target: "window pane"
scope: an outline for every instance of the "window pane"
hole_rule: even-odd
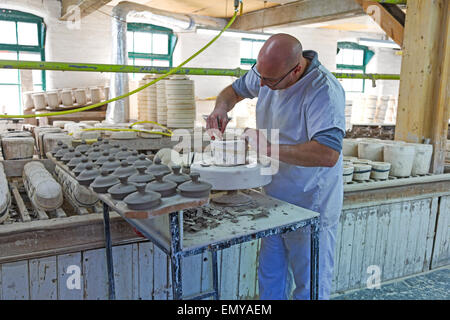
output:
[[[136,32],[134,34],[134,52],[145,53],[151,53],[152,48],[151,47],[152,33]]]
[[[19,52],[19,60],[32,61],[41,61],[41,55],[38,53]],[[42,82],[42,71],[40,70],[32,70],[33,78],[33,82],[36,86],[36,84],[41,84]]]
[[[169,38],[167,34],[160,34],[156,33],[154,34],[153,35],[153,53],[158,54],[168,54],[168,40]]]
[[[254,42],[253,43],[252,54],[252,58],[255,59],[257,59],[258,54],[260,50],[264,43],[265,42],[256,41]]]
[[[19,96],[19,92],[18,85],[0,85],[0,95],[2,98],[0,101],[0,111],[1,113],[12,114],[18,114],[20,111]]]
[[[343,53],[343,64],[352,65],[353,63],[353,50],[349,49],[342,49]]]
[[[18,43],[21,45],[31,45],[35,46],[39,45],[38,39],[37,24],[33,23],[30,23],[18,22]]]
[[[165,60],[159,60],[155,59],[154,61],[153,59],[153,64],[154,66],[165,67],[169,67],[169,61]]]
[[[12,70],[5,69],[1,69],[0,72],[0,83],[18,83],[18,70],[16,69],[10,69]],[[0,51],[0,59],[5,60],[17,60],[17,55],[15,52],[5,51]]]
[[[241,58],[252,58],[252,45],[251,41],[243,40],[241,41],[240,50],[240,54]]]
[[[356,65],[363,65],[363,59],[364,51],[362,50],[353,50],[353,64]]]
[[[127,51],[129,52],[133,52],[133,34],[135,33],[131,32],[127,32]]]
[[[16,29],[15,22],[11,21],[0,21],[0,31],[1,29],[0,36],[0,43],[7,44],[16,44]]]

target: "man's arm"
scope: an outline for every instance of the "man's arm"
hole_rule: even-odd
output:
[[[273,158],[289,164],[307,167],[333,167],[338,161],[342,147],[343,134],[337,127],[320,132],[314,136],[312,140],[304,143],[293,145],[284,144],[278,145],[269,143],[264,133],[259,130],[253,129],[246,129],[242,137],[248,138],[251,146],[254,151],[258,150],[259,154]]]
[[[271,158],[277,158],[281,161],[294,165],[309,167],[333,167],[337,163],[340,153],[314,140],[302,144],[292,145],[278,145],[278,156],[275,154],[271,154]],[[272,152],[277,149],[272,144],[270,149]]]
[[[222,90],[218,96],[216,100],[215,107],[213,111],[209,116],[207,120],[207,129],[219,129],[218,123],[220,123],[220,130],[222,134],[225,130],[226,126],[228,122],[228,118],[227,113],[232,110],[235,105],[244,98],[238,95],[231,85]]]

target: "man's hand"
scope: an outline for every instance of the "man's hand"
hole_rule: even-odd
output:
[[[212,113],[209,116],[206,121],[206,128],[207,132],[213,140],[216,136],[217,137],[221,139],[223,138],[223,134],[225,130],[229,120],[228,121],[227,111],[221,108],[216,107]]]
[[[271,145],[264,134],[260,131],[256,129],[246,128],[243,133],[241,137],[242,138],[247,140],[252,150],[253,149],[256,153],[257,151],[258,156],[263,156],[270,157],[271,153]]]

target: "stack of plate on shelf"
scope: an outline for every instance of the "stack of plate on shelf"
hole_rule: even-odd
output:
[[[140,120],[149,121],[157,121],[157,98],[156,85],[151,85],[138,93],[138,116]],[[140,87],[156,79],[148,75],[142,78],[139,82],[139,87]]]
[[[182,75],[171,76],[173,77],[166,81],[167,114],[167,125],[171,128],[194,128],[195,118],[196,113],[195,106],[194,85],[194,81]]]
[[[167,125],[167,107],[166,94],[165,83],[168,81],[163,79],[164,80],[161,80],[156,83],[157,101],[157,122],[160,124]]]

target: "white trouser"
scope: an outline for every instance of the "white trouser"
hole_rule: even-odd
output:
[[[292,291],[292,277],[294,278],[295,286],[292,299],[310,300],[310,251],[311,237],[310,226],[282,235],[277,235],[261,239],[261,247],[259,257],[259,266],[258,275],[260,299],[265,300],[284,300],[289,299]],[[319,299],[329,299],[331,288],[333,274],[334,260],[334,254],[336,242],[336,234],[338,225],[336,224],[332,227],[320,228],[319,235]]]

